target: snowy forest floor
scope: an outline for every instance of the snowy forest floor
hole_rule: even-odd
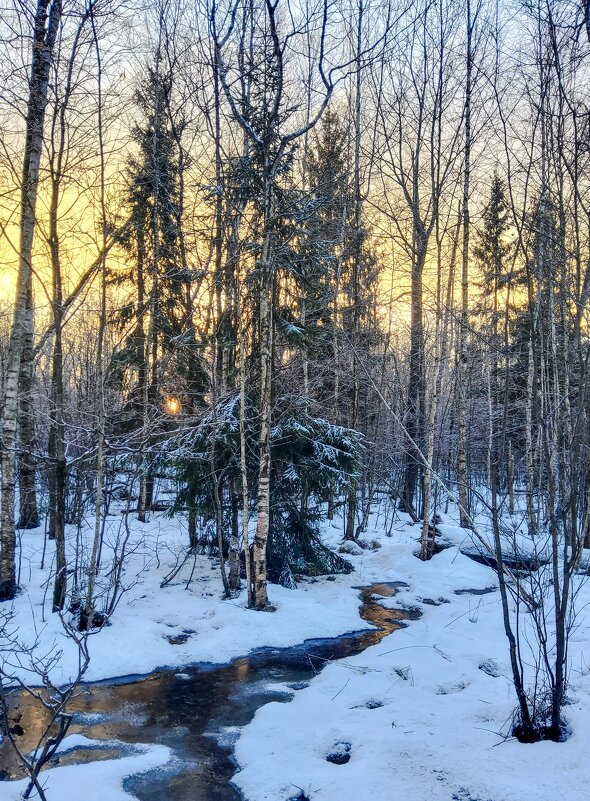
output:
[[[524,745],[506,738],[515,704],[495,572],[461,554],[458,545],[469,541],[469,534],[448,524],[440,526],[449,546],[427,563],[415,558],[420,530],[400,514],[386,532],[382,517],[373,516],[365,538],[378,540],[382,547],[349,555],[356,571],[349,575],[303,580],[295,591],[272,585],[269,594],[277,612],[264,614],[246,609],[245,593],[230,601],[222,600],[218,565],[203,555],[188,561],[170,584],[160,589],[161,580],[177,565],[188,539],[181,520],[154,515],[148,525],[133,524],[132,552],[125,571],[126,590],[109,625],[90,638],[91,662],[86,681],[148,673],[157,667],[228,661],[261,646],[283,647],[311,638],[335,636],[367,626],[359,617],[359,586],[379,581],[406,582],[395,597],[379,600],[384,606],[420,608],[422,616],[359,655],[331,663],[288,703],[271,702],[260,708],[251,723],[242,730],[235,750],[239,771],[233,779],[248,801],[281,801],[305,797],[316,801],[556,801],[567,786],[568,801],[586,801],[590,794],[587,754],[590,748],[590,635],[587,622],[590,585],[582,582],[577,599],[578,621],[569,641],[570,687],[565,715],[572,732],[567,742]],[[123,758],[54,768],[43,773],[49,800],[74,801],[83,785],[85,801],[130,801],[122,783],[125,777],[165,765],[172,755],[168,748],[148,745]],[[53,679],[65,681],[75,670],[77,655],[50,609],[45,572],[40,569],[44,538],[36,531],[24,533],[21,583],[24,588],[14,605],[20,638],[31,641],[36,631],[44,646],[56,642],[65,650]],[[120,514],[107,519],[105,560],[120,533]],[[342,539],[341,521],[324,524],[323,541],[336,548]],[[23,782],[0,782],[0,801],[15,801],[23,789]],[[326,761],[327,753],[350,746],[348,763],[339,765]],[[81,738],[76,735],[65,740],[61,750],[74,747]]]

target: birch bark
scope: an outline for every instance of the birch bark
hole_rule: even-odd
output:
[[[19,262],[14,312],[9,348],[2,423],[0,539],[0,599],[12,599],[17,589],[16,571],[15,496],[15,474],[18,418],[18,391],[23,349],[26,343],[30,317],[27,313],[36,209],[50,66],[62,14],[62,0],[38,0],[34,21],[26,127],[25,149],[23,163],[21,197]]]

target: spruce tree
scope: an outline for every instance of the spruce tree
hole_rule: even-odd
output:
[[[143,461],[138,512],[143,520],[152,503],[153,483],[150,465],[151,453],[157,445],[159,428],[167,413],[176,413],[185,406],[192,410],[199,405],[206,387],[206,377],[196,353],[196,345],[192,316],[190,286],[195,274],[183,263],[179,214],[179,177],[178,145],[172,130],[168,111],[172,86],[170,77],[161,71],[160,57],[157,53],[153,64],[147,68],[145,81],[136,93],[136,104],[142,118],[132,131],[137,151],[128,161],[126,199],[132,221],[123,244],[131,257],[130,268],[116,279],[135,288],[134,297],[118,312],[118,324],[132,328],[124,347],[115,354],[110,374],[118,373],[128,390],[127,414],[120,429],[135,431],[140,441]]]
[[[510,385],[509,363],[505,357],[508,320],[501,327],[501,316],[507,312],[501,309],[499,303],[512,278],[509,261],[513,249],[509,237],[509,227],[505,185],[498,174],[494,173],[489,199],[483,211],[483,224],[478,232],[474,254],[480,269],[480,283],[481,295],[477,308],[481,321],[483,333],[488,343],[490,357],[489,402],[492,419],[490,420],[491,448],[488,458],[493,477],[500,479],[499,465],[503,464],[506,468],[504,475],[506,482],[510,484],[512,449],[512,434],[502,422],[504,405]],[[501,366],[504,354],[504,387],[502,387]],[[508,446],[510,455],[505,452]]]

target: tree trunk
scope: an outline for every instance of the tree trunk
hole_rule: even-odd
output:
[[[19,431],[20,437],[19,460],[19,505],[18,528],[25,529],[31,529],[40,526],[36,491],[36,467],[34,454],[35,432],[33,389],[34,374],[33,357],[34,344],[33,339],[33,314],[32,275],[31,273],[27,290],[26,329],[21,357],[19,381]]]
[[[448,312],[451,305],[450,301],[455,272],[455,264],[460,223],[458,218],[456,233],[453,240],[446,291],[445,316],[442,320],[442,309],[443,305],[441,280],[442,274],[442,241],[439,222],[437,218],[436,223],[437,255],[437,282],[435,336],[435,358],[433,382],[433,391],[428,415],[426,439],[427,443],[426,460],[423,478],[423,517],[421,539],[420,559],[429,560],[433,554],[434,538],[434,531],[430,526],[430,515],[432,492],[432,477],[434,458],[436,428],[442,387],[442,381],[443,361],[446,357],[446,346],[448,335]]]
[[[152,473],[153,456],[150,451],[154,441],[152,426],[152,417],[158,398],[158,337],[160,326],[160,281],[161,211],[160,184],[162,179],[159,166],[159,141],[161,118],[158,91],[154,95],[152,147],[150,155],[152,160],[152,171],[149,177],[151,183],[152,197],[151,219],[152,255],[150,268],[151,274],[151,286],[149,310],[149,326],[145,351],[146,373],[146,381],[143,400],[143,448],[147,450],[143,457],[143,466],[140,484],[138,519],[142,522],[146,522],[146,513],[152,509],[154,492],[154,479]],[[158,46],[155,81],[159,83],[160,50]]]
[[[461,317],[458,360],[457,393],[457,428],[458,434],[457,457],[457,475],[460,510],[460,526],[469,527],[469,504],[467,478],[467,398],[468,364],[467,351],[468,345],[469,307],[469,265],[470,219],[469,203],[471,159],[471,113],[472,67],[473,58],[472,47],[473,24],[471,13],[471,0],[467,0],[466,6],[467,20],[467,53],[465,103],[465,133],[463,199],[462,205],[463,229],[461,286]]]
[[[265,163],[264,238],[260,269],[260,298],[259,302],[260,324],[260,398],[259,471],[257,493],[257,520],[253,554],[255,607],[260,610],[268,607],[266,563],[266,554],[270,523],[271,438],[270,440],[272,396],[273,338],[272,334],[273,324],[273,287],[274,283],[273,254],[274,221],[272,220],[273,208],[273,178],[269,165]]]
[[[356,38],[356,77],[354,127],[354,225],[355,247],[352,268],[352,329],[350,333],[352,341],[352,391],[350,421],[350,427],[355,430],[358,424],[359,406],[359,385],[357,357],[359,325],[359,276],[362,254],[362,207],[360,165],[361,127],[361,77],[362,71],[360,61],[362,42],[363,13],[364,11],[363,0],[359,0]],[[357,507],[357,479],[351,478],[348,486],[346,511],[345,540],[355,539],[355,523]]]
[[[26,342],[28,290],[31,278],[31,264],[40,163],[43,145],[43,133],[50,66],[62,12],[61,0],[38,0],[34,23],[32,56],[26,126],[26,139],[23,167],[21,194],[19,263],[13,321],[10,339],[4,398],[2,430],[0,541],[1,545],[0,566],[0,600],[13,598],[16,590],[15,490],[15,463],[18,408],[18,390],[22,351]]]
[[[418,449],[422,449],[424,437],[425,376],[424,353],[423,304],[422,274],[426,255],[426,243],[423,227],[415,220],[415,239],[417,244],[416,255],[412,266],[411,285],[411,320],[408,395],[405,427],[412,441],[408,443],[405,455],[404,487],[402,497],[403,510],[416,517],[415,504],[415,494],[422,467],[422,460]]]
[[[105,167],[102,116],[102,90],[100,53],[94,19],[91,12],[91,20],[98,65],[98,127],[101,171],[100,176],[101,217],[103,255],[101,269],[100,311],[97,344],[97,355],[96,398],[98,410],[97,435],[96,488],[94,510],[94,534],[88,570],[88,581],[85,601],[79,624],[80,630],[91,630],[95,623],[94,591],[95,587],[99,553],[102,539],[102,517],[104,494],[106,423],[104,362],[104,346],[106,326],[107,273],[106,256],[106,238],[107,226],[105,196]]]
[[[66,502],[67,484],[67,467],[65,451],[65,404],[63,366],[63,329],[64,311],[62,274],[58,220],[58,214],[66,139],[66,110],[72,87],[73,54],[69,67],[66,93],[62,105],[56,111],[59,115],[58,141],[54,143],[54,151],[50,166],[51,178],[51,197],[49,211],[49,243],[52,273],[52,302],[54,337],[52,361],[51,410],[52,414],[49,441],[50,475],[50,521],[49,534],[56,542],[56,570],[53,599],[53,611],[60,611],[64,608],[67,586],[67,575],[65,545]]]
[[[240,393],[240,408],[239,425],[240,447],[240,471],[242,502],[242,545],[244,553],[248,606],[252,607],[254,603],[252,576],[252,564],[249,540],[249,486],[247,468],[246,414],[246,378],[244,313],[240,300],[240,291],[237,292],[237,299],[239,359]]]
[[[229,573],[228,580],[230,592],[235,593],[240,590],[240,560],[239,537],[239,516],[238,495],[236,489],[236,478],[233,472],[229,481],[229,487],[231,518],[231,523],[228,555]]]
[[[62,610],[65,602],[67,579],[65,547],[65,524],[66,510],[67,468],[65,452],[64,385],[63,381],[62,302],[62,288],[56,224],[58,219],[52,213],[50,246],[52,252],[54,295],[53,299],[55,331],[52,364],[52,407],[51,458],[52,462],[50,480],[52,488],[51,497],[51,531],[56,544],[56,571],[53,601],[53,612]],[[51,211],[57,213],[57,203],[53,204]]]

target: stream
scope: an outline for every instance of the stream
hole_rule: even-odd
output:
[[[308,640],[297,646],[278,649],[262,648],[224,665],[201,664],[175,669],[161,669],[147,676],[83,684],[69,707],[74,716],[68,735],[79,733],[97,742],[96,747],[74,749],[56,757],[51,765],[77,764],[103,759],[112,759],[128,754],[125,745],[160,743],[172,749],[173,757],[169,764],[156,770],[126,779],[124,788],[142,801],[238,801],[242,798],[231,782],[236,766],[233,756],[233,745],[239,734],[239,729],[251,721],[257,709],[270,701],[286,702],[330,661],[357,655],[418,615],[419,610],[387,610],[377,602],[379,597],[392,597],[403,583],[385,582],[359,588],[361,600],[360,618],[378,627],[333,638]],[[44,711],[29,697],[21,693],[11,705],[20,711],[19,725],[23,732],[18,738],[19,747],[26,752],[34,747],[44,724]],[[24,774],[9,744],[5,741],[0,747],[1,778],[5,780],[23,778]],[[107,743],[115,739],[124,745]]]

